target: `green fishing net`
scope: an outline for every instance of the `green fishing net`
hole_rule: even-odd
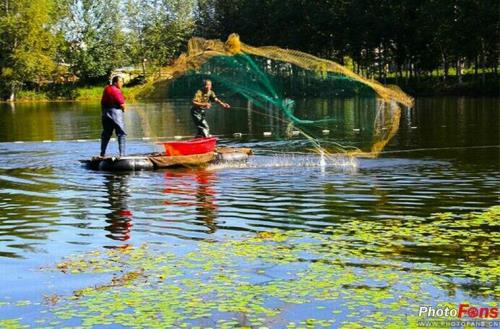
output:
[[[252,107],[263,110],[271,108],[278,110],[284,121],[288,122],[287,132],[297,129],[305,136],[312,140],[318,139],[307,131],[309,126],[319,127],[323,125],[336,122],[337,118],[326,115],[312,118],[308,114],[305,118],[297,114],[297,100],[305,98],[339,98],[360,97],[373,99],[375,103],[375,120],[373,124],[374,136],[371,149],[367,153],[377,154],[397,131],[401,106],[412,106],[414,100],[395,86],[385,86],[375,81],[358,75],[340,64],[297,51],[273,47],[253,47],[240,42],[239,37],[233,33],[225,43],[219,40],[191,39],[188,44],[188,51],[180,56],[171,66],[163,68],[150,80],[150,84],[144,88],[143,94],[150,98],[183,98],[190,99],[200,87],[203,79],[209,79],[213,81],[217,93],[229,97],[239,97],[251,103]]]

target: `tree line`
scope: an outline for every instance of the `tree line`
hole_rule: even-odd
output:
[[[499,47],[499,2],[493,0],[277,0],[7,0],[0,0],[0,91],[2,98],[12,99],[21,88],[36,89],[48,84],[67,83],[72,77],[82,84],[96,84],[107,80],[111,71],[117,67],[130,66],[141,68],[143,72],[166,65],[184,50],[188,39],[193,36],[224,39],[232,32],[240,34],[242,41],[255,46],[272,45],[299,50],[348,65],[363,75],[380,79],[391,77],[398,79],[438,76],[443,80],[451,79],[450,72],[460,84],[464,67],[473,71],[476,79],[483,82],[487,74],[493,75],[498,83]]]

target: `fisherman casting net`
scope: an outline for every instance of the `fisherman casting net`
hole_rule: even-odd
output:
[[[253,47],[240,42],[238,35],[232,34],[225,43],[219,40],[209,40],[194,38],[189,41],[187,52],[179,57],[171,66],[163,68],[158,75],[154,77],[143,91],[150,97],[160,96],[190,98],[199,86],[201,79],[210,78],[217,87],[218,92],[224,93],[225,97],[232,96],[241,96],[256,108],[264,110],[272,109],[282,121],[287,123],[287,132],[297,129],[313,143],[315,148],[320,148],[312,128],[336,122],[338,118],[326,115],[320,117],[306,118],[297,115],[297,99],[307,97],[330,98],[345,98],[360,97],[369,100],[375,109],[372,131],[373,138],[370,149],[364,151],[340,145],[333,145],[336,151],[356,150],[358,154],[377,155],[395,133],[399,124],[400,106],[412,106],[414,100],[395,86],[385,86],[373,80],[362,77],[343,66],[332,61],[316,57],[302,52],[274,47]],[[336,143],[328,142],[330,146]]]

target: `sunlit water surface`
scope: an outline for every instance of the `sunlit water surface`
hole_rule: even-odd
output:
[[[277,113],[269,112],[265,115],[245,109],[249,105],[235,100],[235,108],[228,111],[216,109],[208,115],[213,134],[220,135],[220,143],[232,146],[252,147],[255,153],[246,164],[212,166],[204,169],[185,169],[119,174],[88,171],[77,161],[97,154],[100,130],[99,107],[93,104],[73,104],[0,105],[0,301],[0,319],[21,318],[23,322],[33,324],[41,316],[39,312],[51,308],[42,299],[51,295],[70,296],[75,289],[95,285],[104,281],[100,276],[72,276],[55,271],[39,270],[52,267],[66,257],[108,248],[148,244],[169,252],[180,253],[205,241],[228,241],[249,238],[257,232],[277,230],[296,230],[313,233],[322,232],[328,227],[341,227],[349,237],[348,227],[353,220],[379,224],[393,219],[410,220],[410,216],[428,218],[434,213],[464,214],[481,211],[499,204],[499,99],[430,98],[417,100],[415,109],[402,109],[398,131],[378,157],[350,159],[345,156],[334,156],[321,165],[319,155],[311,151],[312,143],[302,136],[285,137],[286,125]],[[298,102],[297,115],[307,118],[334,117],[337,122],[304,128],[327,148],[334,144],[369,149],[373,140],[376,103],[360,99],[334,100],[316,99]],[[193,134],[187,102],[133,104],[126,114],[129,153],[145,153],[158,150],[153,140]],[[465,300],[483,303],[498,300],[500,292],[483,295],[461,285],[452,286],[448,292],[430,286],[421,289],[445,302],[458,303]],[[430,255],[425,247],[417,245],[414,253],[398,259],[412,267],[421,255],[429,264],[440,265],[435,275],[446,269],[439,251]],[[288,321],[304,320],[291,312],[280,315]],[[490,246],[492,256],[498,258],[499,239]],[[303,310],[307,317],[315,317],[321,308]],[[451,254],[449,264],[460,261],[461,254]],[[116,142],[111,141],[109,153],[116,153]],[[363,250],[363,245],[354,244],[349,248]],[[392,259],[380,252],[379,259]],[[30,301],[29,305],[20,306],[19,301]],[[272,133],[271,137],[262,136],[267,131]],[[242,137],[233,137],[233,133],[242,133]]]

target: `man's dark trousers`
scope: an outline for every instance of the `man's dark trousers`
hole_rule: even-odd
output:
[[[118,138],[118,143],[120,156],[125,156],[125,139],[126,135],[124,128],[124,119],[123,117],[124,113],[122,109],[114,108],[109,108],[107,109],[103,109],[102,116],[102,124],[103,130],[101,136],[101,156],[105,156],[106,149],[114,130]]]
[[[194,123],[197,129],[197,133],[196,137],[208,137],[210,136],[208,123],[205,118],[205,110],[200,108],[194,107],[191,110],[191,115]]]

